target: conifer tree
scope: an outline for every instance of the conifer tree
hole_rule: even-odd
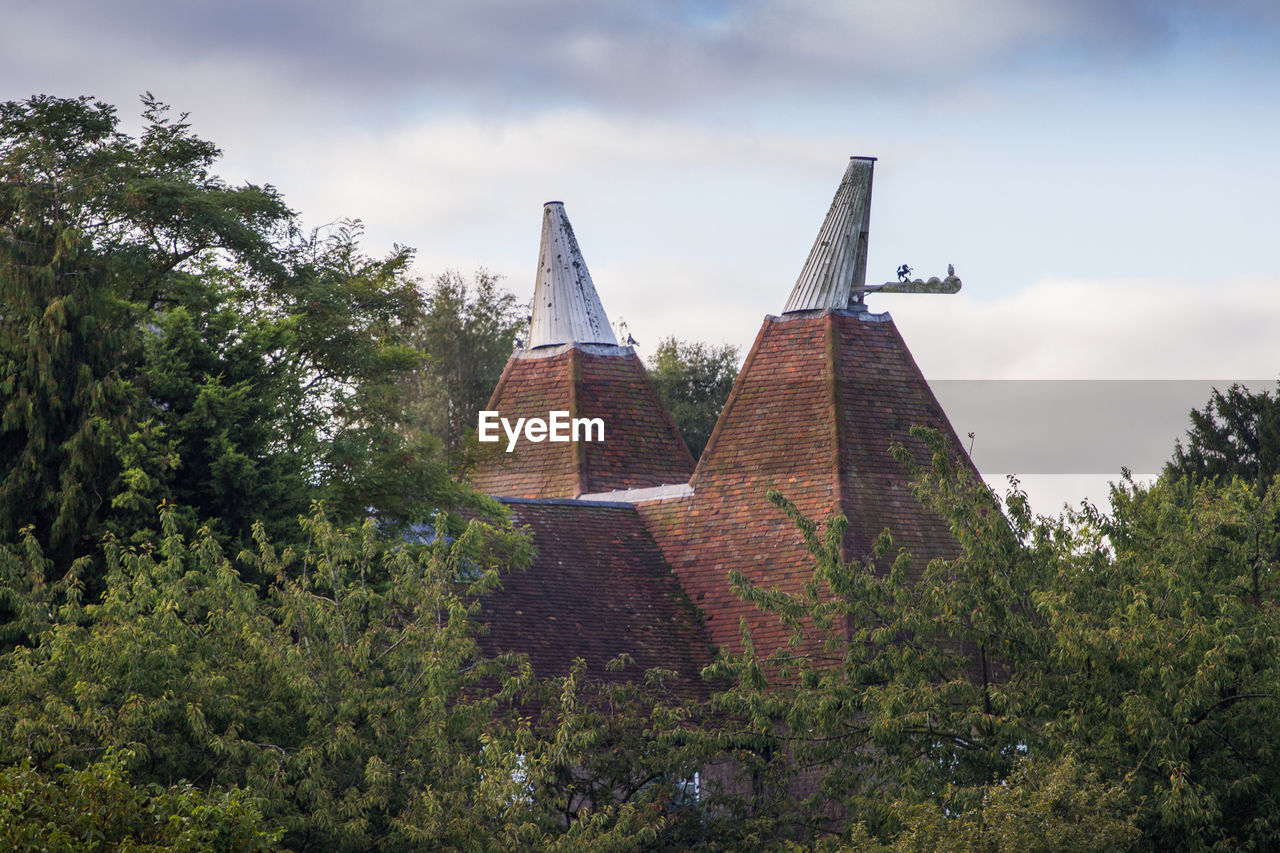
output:
[[[1253,393],[1240,384],[1233,384],[1224,392],[1214,389],[1204,409],[1193,409],[1190,415],[1192,423],[1185,447],[1179,442],[1167,467],[1169,474],[1177,478],[1208,479],[1224,483],[1237,476],[1261,490],[1268,489],[1280,471],[1280,396],[1267,391]]]
[[[139,350],[128,332],[138,315],[113,284],[119,273],[93,245],[93,230],[100,219],[89,210],[88,198],[100,187],[111,182],[114,169],[115,121],[110,109],[100,104],[34,99],[27,105],[0,104],[0,164],[4,177],[0,189],[0,412],[0,537],[12,539],[20,527],[31,523],[52,554],[65,558],[81,549],[107,509],[107,487],[119,472],[118,453],[141,402],[132,378]]]

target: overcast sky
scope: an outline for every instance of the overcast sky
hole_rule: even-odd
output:
[[[468,2],[285,0],[0,0],[0,97],[90,94],[114,104],[134,127],[143,90],[188,113],[197,132],[223,147],[225,178],[273,183],[312,226],[351,216],[365,221],[371,250],[414,245],[421,275],[486,266],[522,297],[532,293],[543,201],[563,200],[610,319],[625,320],[645,356],[666,335],[749,347],[765,314],[780,312],[851,154],[877,156],[868,279],[885,281],[902,262],[929,276],[953,264],[965,287],[959,296],[872,297],[873,310],[890,310],[927,378],[1272,379],[1280,375],[1280,249],[1272,235],[1280,225],[1280,8],[1273,3],[1086,0],[946,2],[476,0]],[[1031,497],[1044,512],[1104,481],[1041,477]]]

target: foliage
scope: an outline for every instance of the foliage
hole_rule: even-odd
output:
[[[537,799],[546,803],[568,829],[556,843],[563,849],[627,849],[639,843],[651,850],[687,850],[708,839],[706,802],[698,802],[694,790],[698,774],[705,771],[709,753],[702,732],[706,722],[699,699],[673,684],[674,672],[659,670],[640,672],[626,654],[610,664],[619,679],[596,684],[585,679],[585,667],[580,660],[566,676],[546,681],[536,698],[539,710],[534,729],[543,732],[543,751],[530,757],[530,786]]]
[[[358,222],[305,235],[277,192],[269,186],[230,186],[211,171],[221,152],[150,96],[144,97],[143,130],[134,138],[119,131],[115,110],[101,102],[40,96],[0,105],[0,454],[0,541],[13,541],[28,524],[60,572],[93,549],[103,532],[140,541],[153,534],[154,508],[161,500],[179,503],[186,532],[206,523],[225,545],[248,545],[252,522],[261,520],[275,538],[293,534],[293,519],[321,497],[343,518],[359,518],[371,509],[386,519],[423,520],[434,507],[466,501],[435,460],[429,435],[407,440],[407,409],[397,380],[421,360],[408,341],[408,329],[423,312],[415,284],[406,274],[411,251],[398,247],[382,260],[361,253]]]
[[[774,740],[773,789],[787,791],[787,801],[772,807],[785,835],[813,838],[835,827],[857,825],[887,844],[901,828],[904,814],[961,816],[991,799],[993,787],[1017,778],[1019,762],[1076,761],[1106,789],[1121,786],[1128,805],[1114,816],[1140,830],[1143,848],[1196,850],[1238,845],[1275,846],[1280,805],[1272,736],[1280,697],[1274,546],[1275,499],[1260,497],[1244,484],[1197,484],[1188,503],[1178,483],[1116,486],[1109,516],[1092,509],[1059,519],[1033,518],[1019,492],[1001,507],[985,487],[969,481],[946,459],[939,441],[933,467],[916,471],[918,497],[950,522],[962,553],[918,568],[885,539],[868,562],[846,561],[840,553],[846,521],[834,516],[822,531],[778,495],[774,501],[791,513],[816,560],[813,580],[799,594],[761,588],[740,577],[733,579],[742,595],[783,620],[793,630],[793,643],[770,656],[757,655],[748,640],[743,654],[724,656],[717,669],[736,684],[718,701],[760,738]],[[959,846],[965,822],[950,818],[942,825]]]
[[[425,295],[424,316],[412,331],[412,341],[426,355],[424,367],[409,379],[417,428],[442,439],[445,456],[453,466],[464,461],[468,434],[475,431],[479,412],[485,407],[526,323],[527,307],[498,285],[498,278],[481,268],[469,283],[454,271],[437,276]]]
[[[29,538],[26,559],[8,561],[10,587],[23,590],[25,630],[40,642],[5,655],[0,676],[0,757],[6,765],[30,758],[41,769],[77,762],[106,748],[130,749],[136,757],[129,768],[141,783],[169,786],[181,782],[251,790],[264,804],[266,819],[287,829],[286,844],[294,849],[362,850],[375,840],[396,838],[402,817],[427,798],[438,837],[446,839],[450,821],[474,822],[479,804],[468,797],[482,782],[472,757],[480,752],[485,732],[500,725],[499,697],[519,685],[520,670],[478,655],[471,596],[496,582],[500,561],[523,552],[521,538],[474,523],[452,543],[440,535],[417,556],[404,547],[388,550],[371,523],[345,534],[318,512],[305,520],[305,546],[277,552],[264,537],[249,557],[261,574],[278,578],[267,599],[239,578],[208,533],[187,545],[168,511],[162,516],[163,538],[153,546],[129,548],[107,541],[107,590],[100,604],[80,604],[74,576],[45,586],[37,545]],[[487,793],[500,799],[511,794],[491,780]],[[467,588],[456,585],[459,575],[478,577]]]
[[[276,578],[265,596],[240,579],[208,530],[187,543],[166,507],[159,540],[126,547],[109,537],[105,545],[106,587],[100,602],[84,603],[76,570],[52,584],[45,581],[49,561],[29,532],[22,551],[0,550],[0,565],[13,617],[8,627],[31,639],[0,657],[0,766],[25,767],[46,776],[62,765],[97,774],[92,758],[117,749],[139,792],[196,785],[213,797],[251,796],[261,807],[264,825],[283,828],[282,844],[293,850],[505,849],[612,850],[649,846],[681,849],[702,830],[699,813],[674,803],[677,781],[691,777],[705,758],[697,733],[696,703],[674,694],[660,671],[610,686],[587,683],[580,666],[561,678],[538,681],[520,656],[487,657],[481,649],[478,607],[506,565],[528,558],[528,542],[516,531],[472,522],[455,538],[442,521],[426,543],[410,546],[384,538],[372,522],[344,531],[318,510],[306,518],[300,545],[278,551],[257,527],[257,549],[242,555],[258,575]]]
[[[1280,394],[1274,396],[1268,392],[1252,393],[1239,384],[1234,384],[1224,393],[1215,389],[1203,410],[1191,410],[1192,427],[1187,434],[1188,441],[1185,449],[1179,441],[1167,467],[1168,475],[1177,478],[1211,479],[1222,484],[1237,476],[1262,488],[1268,487],[1280,473]]]
[[[935,850],[952,853],[1078,853],[1126,850],[1138,839],[1124,786],[1103,781],[1068,755],[1052,763],[1021,759],[1008,778],[984,786],[976,799],[967,793],[957,801],[944,794],[940,802],[897,800],[889,807],[898,828],[882,843],[861,824],[853,825],[845,838],[817,845],[819,850],[871,853],[922,853]]]
[[[1034,566],[1021,557],[1019,543],[997,508],[941,458],[934,486],[949,499],[969,496],[955,530],[967,547],[963,558],[916,567],[906,553],[885,562],[892,544],[883,536],[871,561],[847,562],[842,556],[847,521],[835,516],[822,532],[776,491],[770,498],[793,518],[816,560],[813,578],[798,595],[759,587],[741,575],[731,578],[740,595],[782,619],[793,632],[792,644],[767,657],[756,654],[748,636],[742,656],[726,656],[718,666],[737,686],[721,698],[726,711],[742,717],[757,736],[778,738],[774,789],[795,794],[799,801],[781,808],[797,824],[789,831],[814,837],[830,819],[823,805],[834,801],[877,831],[889,820],[883,806],[891,797],[955,786],[980,786],[1008,773],[1019,746],[1030,737],[1017,706],[1016,683],[997,683],[996,666],[1018,668],[1020,658],[1041,653],[1033,625],[1028,623]],[[786,778],[791,769],[812,768],[817,779],[798,786]],[[1004,563],[1005,572],[991,573],[990,560]]]
[[[186,783],[169,787],[133,785],[124,766],[129,751],[109,752],[102,759],[79,770],[61,766],[43,774],[25,761],[0,770],[0,845],[13,853],[67,853],[96,849],[133,851],[137,853],[191,853],[212,850],[241,853],[276,850],[280,832],[263,830],[259,808],[243,791],[203,792]]]
[[[1114,555],[1098,554],[1083,564],[1072,584],[1063,584],[1041,600],[1060,635],[1058,660],[1087,674],[1087,687],[1055,721],[1054,735],[1093,743],[1091,756],[1109,775],[1131,774],[1134,793],[1144,798],[1143,833],[1158,847],[1193,849],[1249,843],[1265,848],[1277,844],[1278,779],[1272,739],[1263,732],[1273,726],[1280,708],[1280,671],[1277,666],[1276,498],[1260,496],[1239,480],[1220,487],[1206,483],[1190,489],[1165,481],[1146,490],[1124,482],[1113,491],[1111,517],[1097,519],[1097,528],[1114,547]]]
[[[661,400],[666,407],[695,459],[699,458],[709,439],[719,414],[727,399],[737,375],[738,349],[732,345],[713,346],[700,342],[690,343],[669,337],[662,340],[649,360],[648,371]]]

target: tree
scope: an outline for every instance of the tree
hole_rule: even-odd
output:
[[[469,283],[454,271],[438,275],[426,293],[423,317],[413,330],[413,342],[425,356],[425,365],[408,380],[413,398],[418,430],[441,438],[446,458],[455,466],[463,461],[467,435],[476,429],[478,414],[485,406],[527,322],[527,306],[497,284],[499,279],[481,268]]]
[[[836,831],[852,842],[860,831],[888,845],[928,814],[962,816],[988,804],[996,786],[1027,784],[1017,769],[1027,760],[1047,768],[1069,759],[1109,791],[1108,818],[1139,830],[1142,849],[1196,850],[1249,844],[1265,849],[1280,843],[1280,786],[1271,733],[1280,710],[1280,670],[1273,639],[1280,634],[1274,553],[1277,499],[1259,495],[1245,483],[1122,483],[1113,490],[1109,514],[1090,507],[1057,519],[1035,518],[1016,490],[1002,506],[982,484],[968,482],[936,437],[934,465],[916,471],[918,498],[949,521],[963,554],[917,568],[884,537],[870,560],[848,562],[841,553],[845,520],[833,516],[823,529],[801,516],[779,495],[774,500],[791,514],[816,560],[813,581],[798,595],[734,580],[742,595],[786,623],[795,641],[767,658],[754,653],[748,636],[743,654],[725,656],[716,669],[735,684],[717,700],[723,711],[770,748],[758,771],[770,774],[769,796],[756,793],[752,808],[772,815],[776,835],[809,838]],[[1009,820],[1032,820],[1038,798],[1028,790]],[[942,820],[939,826],[961,834],[965,823]]]
[[[818,844],[818,850],[855,850],[867,853],[910,853],[914,851],[943,851],[959,853],[987,853],[994,851],[1037,853],[1106,853],[1130,849],[1139,838],[1127,793],[1120,782],[1106,782],[1068,755],[1054,762],[1019,759],[1009,777],[983,786],[978,796],[941,797],[941,802],[897,800],[889,806],[897,827],[885,843],[878,840],[861,825],[852,827],[849,838],[832,844]]]
[[[358,222],[307,234],[271,186],[229,186],[211,171],[221,152],[150,96],[143,97],[145,127],[136,139],[119,132],[114,108],[89,100],[40,96],[0,106],[0,541],[11,541],[29,524],[61,572],[107,531],[146,540],[160,501],[180,503],[178,518],[189,534],[204,523],[229,547],[248,545],[252,522],[262,521],[274,537],[292,535],[296,516],[321,497],[344,519],[374,513],[387,520],[424,520],[439,506],[469,501],[467,493],[451,484],[426,435],[410,438],[399,378],[421,362],[407,336],[422,314],[421,298],[407,271],[412,251],[398,246],[383,260],[361,253]]]
[[[196,144],[173,150],[161,142],[167,128],[157,123],[158,105],[146,103],[152,130],[136,146],[117,133],[114,111],[104,104],[42,97],[0,105],[0,258],[0,329],[0,381],[6,403],[0,424],[0,468],[6,473],[0,489],[0,532],[9,538],[25,523],[35,522],[40,538],[64,558],[84,548],[100,529],[120,467],[117,455],[142,402],[133,372],[140,354],[133,338],[144,319],[140,311],[157,296],[158,282],[188,258],[194,245],[244,249],[245,257],[260,260],[259,244],[242,239],[247,220],[278,221],[286,211],[271,192],[249,187],[237,192],[209,185],[199,166],[213,155]],[[210,217],[212,204],[203,204],[199,225],[172,214],[186,203],[203,201],[198,189],[219,193],[225,216]],[[183,179],[166,183],[163,176],[176,173]]]
[[[18,623],[35,641],[0,658],[0,765],[29,762],[44,774],[63,764],[75,767],[106,749],[130,749],[128,768],[137,783],[247,789],[262,805],[267,824],[285,827],[285,845],[296,850],[359,850],[397,838],[409,816],[428,821],[443,845],[469,846],[451,825],[494,832],[516,787],[509,777],[491,776],[474,759],[488,746],[490,767],[514,764],[515,756],[503,751],[522,728],[510,704],[504,702],[527,676],[511,662],[484,660],[476,650],[475,595],[497,582],[498,569],[525,553],[522,536],[473,523],[456,539],[439,533],[428,546],[389,545],[371,521],[352,531],[339,530],[319,511],[305,522],[305,547],[278,551],[261,535],[252,560],[259,575],[276,578],[267,598],[241,580],[208,532],[188,544],[166,509],[160,540],[128,549],[109,539],[105,546],[106,588],[100,604],[81,604],[74,575],[48,585],[39,545],[29,535],[24,555],[7,554],[2,567]]]
[[[699,458],[709,439],[719,414],[727,399],[737,375],[738,349],[730,345],[716,347],[702,343],[688,343],[669,336],[661,341],[649,361],[649,374],[662,401],[668,410],[695,459]]]
[[[63,766],[44,774],[26,762],[0,770],[0,843],[11,853],[69,853],[91,849],[127,850],[139,853],[181,853],[185,851],[216,850],[240,853],[275,850],[281,833],[264,829],[259,808],[243,791],[205,792],[185,784],[166,787],[133,785],[124,764],[131,752],[108,752],[103,759],[78,770]]]
[[[1265,391],[1255,394],[1238,384],[1232,384],[1224,394],[1215,388],[1204,409],[1191,411],[1192,428],[1187,433],[1188,442],[1185,449],[1179,441],[1167,469],[1171,476],[1213,480],[1222,484],[1235,475],[1262,489],[1268,488],[1280,471],[1280,393],[1275,396]]]
[[[47,559],[30,534],[21,552],[0,548],[0,578],[18,627],[34,640],[0,655],[0,767],[63,781],[67,772],[111,777],[105,790],[74,793],[88,804],[127,801],[124,811],[149,808],[146,791],[207,791],[210,804],[257,802],[262,820],[245,826],[283,828],[282,845],[297,851],[469,849],[618,850],[645,845],[687,849],[701,830],[697,814],[673,804],[677,780],[690,777],[704,762],[695,704],[671,693],[661,672],[613,685],[587,685],[579,667],[560,679],[539,680],[518,654],[489,658],[480,653],[478,609],[503,570],[527,557],[527,542],[515,531],[472,522],[455,538],[441,524],[427,543],[412,545],[382,536],[372,521],[342,530],[318,511],[304,521],[304,545],[278,550],[261,534],[251,559],[258,574],[276,578],[266,594],[241,580],[208,532],[188,543],[169,509],[162,511],[160,539],[131,547],[105,541],[106,587],[100,603],[83,603],[75,573],[46,584]],[[241,818],[210,812],[210,824],[231,830]],[[106,752],[119,760],[104,770],[95,760]]]
[[[771,500],[791,517],[815,560],[813,578],[799,594],[761,587],[739,574],[729,578],[740,596],[781,620],[792,633],[792,641],[771,655],[758,655],[748,634],[741,654],[723,655],[714,672],[734,684],[715,701],[764,746],[751,772],[766,781],[758,786],[782,836],[818,837],[831,830],[833,809],[846,817],[835,825],[864,825],[882,836],[893,828],[892,801],[916,802],[950,789],[976,796],[983,786],[1008,775],[1022,748],[1035,741],[1037,730],[1028,728],[1023,705],[1034,701],[1026,693],[1060,677],[1055,671],[1025,670],[1021,662],[1042,660],[1046,643],[1032,596],[1045,562],[1026,550],[994,500],[946,457],[939,441],[936,469],[918,470],[920,498],[947,511],[965,555],[916,567],[909,553],[896,551],[886,533],[867,560],[848,561],[842,556],[847,520],[834,515],[823,528],[801,515],[781,493],[771,492]],[[1020,679],[1000,684],[994,676],[998,668],[1012,669]]]
[[[1092,740],[1091,759],[1113,778],[1127,774],[1134,797],[1144,799],[1139,825],[1151,844],[1162,849],[1199,849],[1227,845],[1276,846],[1280,802],[1272,739],[1265,734],[1280,712],[1280,673],[1273,650],[1277,631],[1276,499],[1237,480],[1223,486],[1160,481],[1147,489],[1125,482],[1113,489],[1111,514],[1088,522],[1114,549],[1114,557],[1101,552],[1085,563],[1072,584],[1061,583],[1041,604],[1052,612],[1063,664],[1087,673],[1088,690],[1076,691],[1070,711],[1061,714],[1055,729],[1078,741]]]

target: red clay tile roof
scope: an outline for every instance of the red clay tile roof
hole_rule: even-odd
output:
[[[888,315],[857,315],[841,310],[767,318],[742,369],[691,482],[695,493],[686,498],[641,504],[637,507],[693,602],[703,610],[713,642],[733,649],[741,648],[740,620],[746,620],[758,649],[767,652],[783,644],[790,632],[773,617],[763,617],[729,590],[728,572],[740,569],[758,584],[796,592],[812,575],[812,561],[792,523],[766,499],[767,490],[777,488],[811,519],[819,522],[838,509],[851,521],[846,550],[848,558],[864,559],[882,529],[891,529],[896,545],[910,549],[920,566],[935,556],[955,556],[959,549],[945,524],[911,497],[906,472],[888,453],[893,442],[905,444],[922,464],[928,461],[927,449],[907,433],[917,423],[939,429],[962,452],[949,424]]]
[[[890,455],[889,448],[896,442],[910,451],[917,465],[929,466],[931,453],[926,444],[909,436],[910,427],[920,425],[936,429],[976,479],[977,472],[892,321],[884,314],[882,322],[871,322],[845,314],[831,314],[839,344],[838,385],[841,438],[841,511],[851,520],[849,556],[864,560],[882,529],[890,529],[896,547],[911,551],[919,568],[935,557],[954,558],[961,552],[946,523],[912,497],[905,468]]]
[[[699,674],[715,655],[699,617],[633,506],[589,501],[504,500],[516,523],[530,527],[538,553],[529,569],[504,576],[502,589],[489,593],[482,602],[481,620],[489,625],[489,634],[481,640],[486,652],[512,651],[528,653],[536,675],[564,675],[577,657],[586,660],[588,677],[598,681],[632,681],[647,668],[660,667],[678,671],[678,688],[701,696],[707,689]],[[633,656],[636,665],[621,673],[605,669],[608,662],[623,653]]]
[[[539,555],[531,572],[509,577],[507,589],[494,597],[493,635],[500,648],[529,650],[537,668],[561,673],[579,655],[589,658],[593,676],[608,678],[603,663],[625,650],[643,667],[662,665],[692,674],[710,659],[710,644],[740,649],[742,622],[747,625],[759,650],[768,653],[788,640],[790,630],[731,593],[728,572],[738,569],[762,586],[798,591],[811,576],[813,563],[791,521],[767,501],[767,491],[776,487],[816,522],[839,510],[851,521],[845,547],[848,559],[865,559],[883,528],[923,566],[931,557],[956,557],[959,549],[945,523],[912,498],[907,472],[889,453],[892,444],[903,443],[921,464],[928,464],[928,449],[908,434],[917,423],[938,429],[968,464],[947,420],[892,322],[886,316],[827,310],[766,318],[692,479],[693,495],[626,505],[573,501],[508,501],[518,520],[531,526]],[[684,467],[671,465],[670,443],[679,441],[635,356],[600,356],[574,347],[551,357],[512,359],[490,405],[508,417],[539,416],[554,408],[606,419],[606,444],[522,444],[508,465],[480,471],[475,484],[493,494],[554,496],[680,481]]]
[[[512,453],[491,452],[472,475],[472,484],[480,491],[503,497],[549,497],[572,498],[586,494],[687,482],[695,463],[635,353],[618,347],[615,354],[600,354],[574,345],[552,356],[511,358],[487,407],[514,423],[517,417],[547,418],[550,411],[569,411],[571,417],[604,419],[604,442],[531,443],[521,438]]]

